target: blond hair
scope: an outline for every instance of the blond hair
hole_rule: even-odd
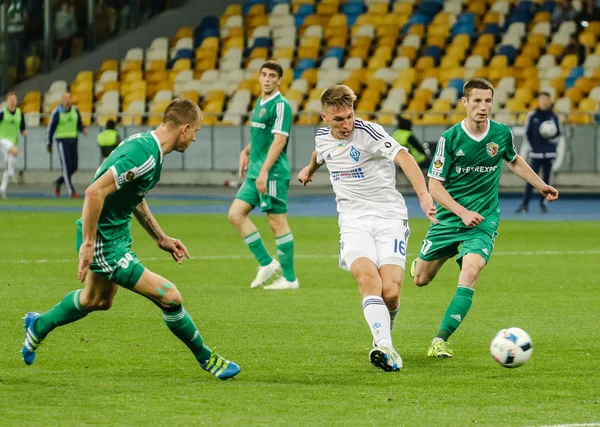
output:
[[[195,102],[183,97],[178,97],[171,101],[164,112],[162,122],[166,124],[169,123],[179,126],[186,124],[195,124],[202,120],[203,116],[200,107]]]
[[[357,97],[351,88],[345,85],[334,85],[324,90],[321,96],[322,111],[324,111],[330,106],[337,110],[343,108],[353,108]]]
[[[492,97],[494,94],[494,88],[492,84],[488,80],[481,78],[474,78],[467,81],[463,86],[463,96],[468,99],[472,90],[474,89],[491,90],[492,92]]]

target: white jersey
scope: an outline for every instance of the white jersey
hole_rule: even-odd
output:
[[[330,179],[335,194],[340,221],[367,215],[408,219],[406,204],[403,197],[396,189],[395,168],[394,159],[398,152],[405,149],[378,124],[355,118],[355,129],[347,140],[336,139],[331,135],[329,126],[318,129],[315,138],[315,149],[317,153],[317,162],[321,164],[325,162],[330,174]]]

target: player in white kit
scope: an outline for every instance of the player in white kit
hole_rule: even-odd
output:
[[[403,196],[395,188],[395,164],[399,165],[410,181],[419,198],[422,210],[431,222],[438,222],[435,218],[436,209],[432,198],[428,192],[422,172],[412,156],[378,124],[355,118],[353,105],[357,97],[348,86],[336,85],[326,89],[321,96],[322,118],[329,126],[317,130],[314,151],[309,165],[299,172],[298,179],[304,185],[312,181],[313,174],[324,162],[330,172],[330,178],[336,197],[340,231],[340,250],[339,265],[353,274],[359,286],[363,299],[363,313],[373,336],[374,346],[369,355],[372,364],[385,371],[399,371],[402,366],[402,360],[392,344],[391,331],[399,309],[399,294],[404,275],[408,238],[410,233],[407,210]]]

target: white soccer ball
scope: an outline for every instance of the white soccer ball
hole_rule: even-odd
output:
[[[533,349],[531,338],[525,331],[519,328],[513,327],[511,328],[503,329],[498,332],[492,340],[490,347],[490,351],[495,361],[507,368],[516,368],[524,364],[530,359]]]
[[[539,129],[540,135],[545,138],[548,139],[555,137],[558,131],[557,127],[554,121],[552,120],[548,120],[541,123]]]

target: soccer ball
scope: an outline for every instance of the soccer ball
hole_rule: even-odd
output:
[[[491,341],[490,351],[495,361],[507,368],[516,368],[526,363],[531,356],[533,350],[531,338],[525,331],[519,328],[514,327],[500,330]]]
[[[557,127],[554,121],[552,120],[548,120],[543,122],[542,122],[539,128],[540,135],[545,138],[547,139],[555,137],[558,131]]]

